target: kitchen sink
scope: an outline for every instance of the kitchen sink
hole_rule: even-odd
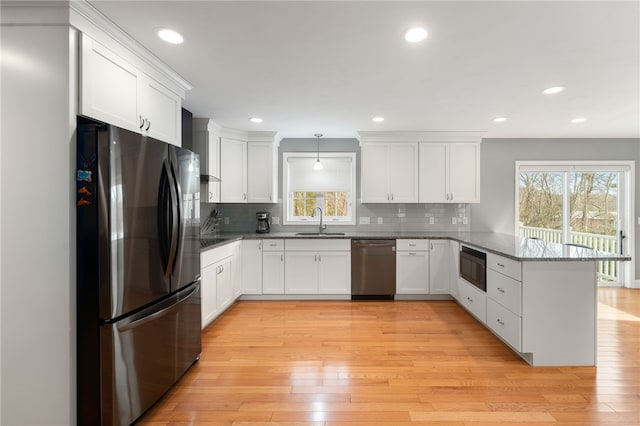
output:
[[[302,236],[344,236],[345,234],[346,233],[336,232],[321,232],[323,233],[317,232],[299,232],[295,235]]]

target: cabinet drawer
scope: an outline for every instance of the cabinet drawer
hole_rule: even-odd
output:
[[[521,300],[522,286],[521,282],[489,269],[487,272],[487,296],[493,299],[517,315],[521,317]]]
[[[396,250],[401,251],[428,251],[429,244],[429,240],[425,239],[398,239],[396,242]]]
[[[486,313],[487,325],[517,351],[521,352],[521,317],[516,315],[490,298],[487,299]]]
[[[521,262],[516,261],[491,253],[487,253],[487,267],[510,277],[516,280],[521,281]]]
[[[460,303],[470,312],[483,323],[486,323],[486,294],[465,281],[460,279],[459,283]]]
[[[285,242],[285,250],[290,251],[351,251],[351,239],[287,239]]]
[[[266,251],[284,251],[285,243],[284,245],[284,240],[280,239],[266,239],[264,240],[263,241],[263,250]]]
[[[227,244],[201,252],[200,258],[201,260],[201,268],[205,267],[221,260],[225,258],[233,255],[233,252],[236,242]],[[239,241],[236,243],[240,243]]]

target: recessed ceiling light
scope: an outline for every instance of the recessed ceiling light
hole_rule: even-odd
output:
[[[581,118],[576,118],[571,120],[571,123],[581,123],[587,121],[587,118],[583,117],[579,117]]]
[[[508,119],[505,117],[498,117],[492,120],[494,121],[492,122],[499,123],[506,121]]]
[[[157,35],[163,40],[169,43],[174,44],[182,44],[184,40],[183,36],[177,32],[173,30],[165,28],[157,30]]]
[[[378,116],[377,117],[373,117],[372,120],[374,122],[379,123],[384,121],[384,117]]]
[[[262,123],[263,121],[263,119],[258,117],[251,117],[249,120],[253,123]]]
[[[565,90],[567,88],[563,86],[553,86],[555,87],[550,87],[542,91],[544,92],[541,93],[546,94],[556,94],[561,92]]]
[[[428,33],[427,33],[426,29],[425,29],[421,27],[417,27],[411,29],[406,32],[404,36],[405,40],[409,42],[414,43],[422,41],[427,37]]]

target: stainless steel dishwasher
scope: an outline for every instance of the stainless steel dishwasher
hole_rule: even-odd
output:
[[[352,241],[351,250],[351,277],[352,299],[393,299],[396,291],[396,239],[361,239]]]

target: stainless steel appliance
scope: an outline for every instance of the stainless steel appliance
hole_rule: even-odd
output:
[[[129,131],[78,116],[77,138],[77,425],[128,425],[134,422],[172,386],[199,357],[201,350],[199,203],[199,159],[195,153]]]
[[[259,233],[269,233],[270,231],[270,213],[268,212],[257,212],[256,215],[257,223],[257,227],[256,232]]]
[[[459,268],[460,276],[467,281],[481,290],[486,292],[486,253],[465,246],[461,246],[459,257]]]
[[[389,240],[381,239],[362,239],[352,240],[351,251],[351,277],[352,299],[393,299],[396,291],[396,242],[393,238]]]

